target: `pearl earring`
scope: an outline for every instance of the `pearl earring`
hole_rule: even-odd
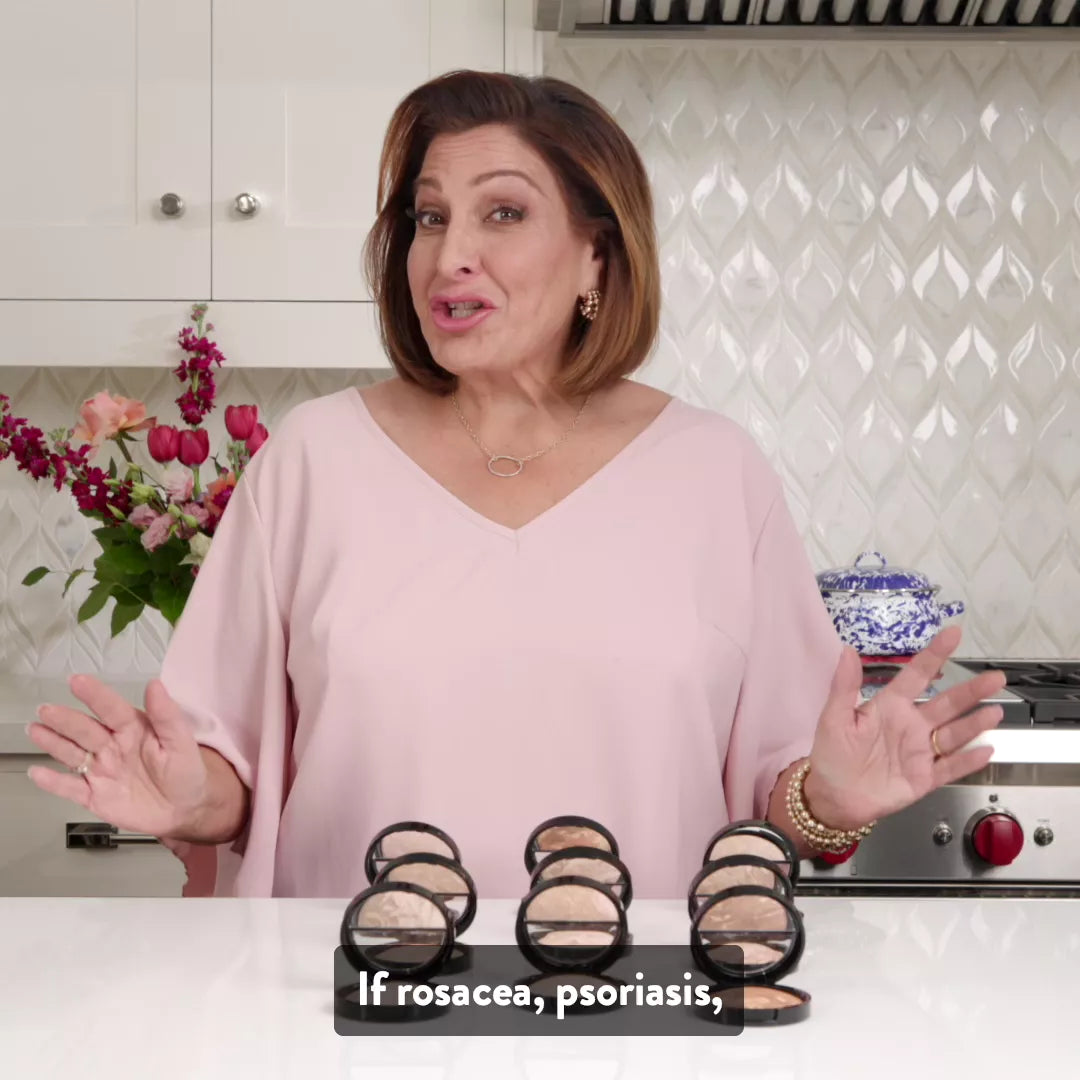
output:
[[[579,300],[579,309],[582,316],[590,322],[594,320],[598,311],[601,294],[598,289],[589,289],[583,298]]]

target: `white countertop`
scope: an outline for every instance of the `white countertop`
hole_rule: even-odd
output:
[[[689,1038],[338,1037],[333,1028],[332,957],[346,900],[1,899],[0,1072],[19,1079],[79,1076],[88,1080],[206,1080],[347,1078],[351,1080],[477,1080],[481,1078],[695,1080],[836,1080],[840,1077],[916,1080],[938,1077],[1005,1078],[1075,1073],[1080,937],[1080,904],[1070,900],[952,899],[849,899],[798,897],[808,935],[799,969],[784,979],[814,996],[810,1019],[787,1027],[745,1030],[740,1036]],[[630,927],[641,944],[682,943],[689,929],[685,901],[635,901],[628,912]],[[478,944],[511,944],[517,901],[481,901],[476,920],[463,939]]]

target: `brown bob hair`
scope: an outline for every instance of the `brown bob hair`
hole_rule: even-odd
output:
[[[413,204],[413,186],[434,136],[461,133],[485,124],[505,124],[544,159],[559,180],[574,224],[593,239],[604,261],[599,312],[592,324],[576,314],[556,387],[568,396],[590,392],[633,372],[646,359],[656,337],[661,300],[651,192],[643,164],[629,138],[599,103],[575,86],[553,78],[460,70],[433,79],[410,93],[395,109],[382,148],[378,189],[378,216],[364,246],[364,265],[377,308],[381,336],[389,358],[401,377],[433,392],[446,395],[454,388],[456,377],[433,361],[412,303],[407,274],[407,254],[414,235],[414,223],[407,215]]]

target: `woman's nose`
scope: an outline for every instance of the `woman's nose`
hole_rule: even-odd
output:
[[[469,223],[451,220],[442,235],[438,253],[438,270],[443,276],[450,277],[473,273],[478,269],[480,257],[479,239],[476,232]]]

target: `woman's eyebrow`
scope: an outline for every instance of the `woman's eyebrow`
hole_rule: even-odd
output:
[[[476,176],[470,181],[471,186],[477,186],[493,178],[504,176],[515,176],[521,178],[543,196],[542,190],[528,174],[520,170],[512,169],[499,169],[483,173]],[[414,191],[423,186],[430,187],[441,192],[442,188],[438,180],[432,176],[420,175],[414,182],[413,187]]]

